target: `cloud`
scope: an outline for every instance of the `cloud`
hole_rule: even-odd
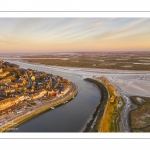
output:
[[[92,38],[99,40],[102,39],[100,40],[105,39],[112,39],[121,38],[125,36],[129,36],[133,34],[139,33],[140,32],[144,32],[144,30],[147,30],[146,27],[149,27],[150,30],[150,24],[149,19],[137,19],[139,20],[135,20],[126,24],[122,27],[112,30],[110,30],[101,34],[96,35]]]
[[[95,46],[100,47],[104,41],[104,45],[107,49],[107,41],[112,44],[114,39],[117,44],[117,41],[126,39],[131,36],[130,41],[135,40],[131,38],[139,37],[141,36],[140,40],[145,40],[145,37],[148,37],[148,33],[150,32],[150,18],[12,18],[10,19],[0,19],[0,42],[7,44],[8,49],[12,49],[12,45],[17,48],[18,47],[26,48],[30,48],[34,50],[39,47],[44,49],[52,46],[56,49],[58,49],[62,46],[70,47],[73,46],[78,47],[84,45],[86,49],[91,43],[91,49],[93,48],[92,45],[97,45]],[[74,44],[79,42],[79,45]]]
[[[67,40],[71,41],[69,40],[74,40],[80,38],[78,39],[83,39],[83,37],[87,38],[85,37],[91,34],[89,33],[91,33],[102,30],[104,25],[109,21],[115,20],[111,18],[112,19],[107,18],[106,20],[106,18],[102,19],[97,18],[89,19],[82,18],[80,19],[73,19],[72,21],[68,22],[67,26],[64,26],[64,28],[59,29],[54,32],[53,31],[54,37],[55,35],[58,39],[59,40],[63,40],[63,41]],[[51,34],[50,35],[51,37]]]

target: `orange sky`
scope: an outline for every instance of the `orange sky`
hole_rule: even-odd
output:
[[[28,18],[0,18],[0,52],[61,52],[86,51],[100,51],[107,50],[111,51],[116,50],[120,51],[123,50],[150,50],[150,18]]]

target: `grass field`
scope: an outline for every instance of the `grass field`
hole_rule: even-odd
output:
[[[79,53],[73,54],[67,55],[69,54],[59,55],[49,55],[51,54],[44,55],[22,56],[22,58],[30,62],[35,63],[39,63],[47,65],[62,66],[88,68],[92,68],[111,69],[132,70],[150,70],[150,53],[145,53],[101,53]]]
[[[108,80],[107,83],[105,81],[105,83],[103,82],[108,90],[110,97],[111,98],[108,98],[105,108],[105,109],[102,119],[101,118],[98,124],[98,131],[101,132],[119,132],[119,123],[120,113],[123,107],[124,103],[123,104],[123,99],[121,95],[116,90],[113,85],[110,84]]]

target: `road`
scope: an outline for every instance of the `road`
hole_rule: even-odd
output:
[[[28,83],[27,87],[31,87],[32,85],[32,81],[29,75],[28,71],[26,71],[28,76]]]
[[[64,97],[57,97],[52,100],[46,100],[48,101],[42,100],[37,100],[35,101],[37,105],[33,106],[30,108],[24,109],[24,108],[20,110],[23,112],[16,114],[18,113],[9,114],[11,115],[6,115],[2,117],[0,117],[0,129],[7,125],[8,124],[14,124],[14,121],[22,117],[35,111],[40,110],[40,109],[45,107],[46,106],[51,105],[55,103],[64,99],[66,99],[70,97],[70,94],[76,90],[76,85],[71,82],[70,81],[71,85],[69,91],[64,95],[62,96]]]

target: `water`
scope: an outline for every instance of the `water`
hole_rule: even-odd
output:
[[[29,68],[47,72],[48,73],[61,76],[64,78],[68,79],[73,82],[78,86],[78,94],[73,100],[62,106],[50,111],[48,111],[26,122],[18,127],[18,130],[12,131],[13,132],[80,132],[83,128],[98,104],[100,99],[100,94],[98,90],[94,85],[83,80],[83,76],[72,73],[67,73],[54,68],[49,67],[44,65],[37,65],[29,64],[21,62],[14,61],[10,61],[8,62],[14,63],[20,65],[21,68]]]

